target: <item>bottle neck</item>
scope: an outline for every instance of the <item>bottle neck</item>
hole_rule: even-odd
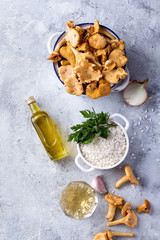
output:
[[[40,110],[37,104],[35,102],[30,104],[29,105],[30,109],[33,114],[39,111],[40,111]]]

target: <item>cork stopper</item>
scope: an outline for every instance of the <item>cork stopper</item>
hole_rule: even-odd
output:
[[[24,101],[29,105],[32,103],[35,103],[36,101],[34,97],[35,96],[32,96],[30,97]]]

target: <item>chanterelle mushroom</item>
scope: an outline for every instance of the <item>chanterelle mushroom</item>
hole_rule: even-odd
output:
[[[86,91],[86,95],[93,99],[94,99],[104,96],[109,95],[111,91],[111,87],[109,83],[105,80],[104,79],[100,79],[99,84],[99,86],[97,86],[97,82],[95,82],[95,81],[91,83],[88,86],[87,84]]]
[[[127,202],[123,205],[121,205],[117,207],[121,209],[122,216],[126,216],[127,215],[127,211],[130,210],[131,210],[131,203],[129,202]]]
[[[111,71],[109,70],[103,70],[102,72],[104,79],[108,81],[109,83],[113,84],[117,84],[120,78],[123,79],[125,78],[125,75],[128,75],[123,68],[118,68],[116,69],[112,69]]]
[[[94,33],[98,33],[100,28],[99,23],[99,21],[95,21],[94,24]]]
[[[85,31],[85,29],[84,29],[79,26],[75,26],[75,30],[80,34],[80,42],[82,39],[83,35]]]
[[[110,226],[121,224],[124,224],[128,226],[130,228],[134,228],[137,224],[137,216],[134,211],[132,211],[128,210],[127,214],[124,218],[109,222],[107,224],[108,228]]]
[[[64,85],[66,86],[66,92],[69,92],[67,93],[72,94],[78,96],[82,95],[83,91],[84,91],[83,89],[83,85],[79,83],[76,77],[70,77],[64,81]]]
[[[109,221],[112,221],[115,215],[116,210],[117,206],[122,205],[122,203],[124,200],[124,199],[118,196],[113,195],[115,194],[109,193],[106,195],[105,196],[105,200],[108,201],[109,206],[108,211],[108,213],[106,217]]]
[[[122,208],[121,213],[123,214],[121,215],[125,217],[127,215],[127,211],[130,210],[131,210],[131,203],[130,202],[126,202]]]
[[[89,44],[92,48],[97,49],[101,49],[105,48],[105,47],[107,43],[107,39],[102,35],[98,33],[95,34],[89,38]]]
[[[49,60],[50,60],[54,63],[55,63],[61,60],[62,59],[59,53],[54,51],[49,55],[50,56],[46,59]]]
[[[88,52],[89,50],[89,46],[88,42],[85,42],[83,43],[79,46],[77,50],[79,51]]]
[[[102,75],[100,70],[96,70],[94,69],[95,65],[91,63],[86,59],[84,59],[80,61],[79,66],[74,67],[74,71],[76,75],[77,75],[80,82],[83,83],[89,83],[93,81],[99,81],[100,78],[102,78]]]
[[[113,40],[111,40],[111,48],[113,49],[117,49],[124,50],[125,46],[125,44],[123,40],[115,39]]]
[[[75,54],[73,52],[70,46],[64,46],[60,48],[60,55],[66,59],[68,60],[71,65],[75,66],[76,62]]]
[[[139,181],[138,180],[135,176],[133,172],[131,167],[129,166],[125,166],[124,168],[126,175],[127,176],[125,176],[118,181],[117,182],[115,185],[115,188],[119,188],[123,183],[128,182],[128,181],[137,186],[139,185]]]
[[[108,240],[108,238],[106,234],[107,233],[99,232],[101,233],[97,233],[94,238],[93,240]]]
[[[66,34],[66,38],[67,42],[71,44],[71,46],[75,48],[76,46],[77,48],[77,46],[80,42],[80,35],[78,31],[77,31],[73,28],[69,28],[69,29]]]
[[[76,76],[73,70],[73,66],[71,65],[65,65],[67,66],[63,66],[59,67],[58,71],[59,69],[59,75],[62,82],[63,82],[70,77],[75,77]]]
[[[110,71],[114,69],[116,65],[112,60],[107,60],[104,65],[104,67],[105,69]]]
[[[148,214],[150,211],[150,204],[148,200],[146,199],[145,199],[143,204],[137,207],[136,208],[137,213],[144,212],[146,212]]]
[[[116,67],[124,67],[128,60],[128,59],[125,55],[124,51],[120,49],[115,49],[110,53],[109,58],[110,61],[111,59],[114,63],[115,61]]]
[[[112,240],[112,237],[116,236],[127,237],[133,237],[134,235],[134,233],[127,233],[117,232],[113,232],[107,229],[105,230],[106,232],[106,234],[109,240]]]
[[[74,22],[72,21],[67,21],[66,24],[67,27],[70,28],[74,28]]]
[[[76,63],[77,65],[81,65],[81,61],[85,60],[83,59],[92,60],[92,62],[94,62],[97,66],[101,67],[101,65],[96,58],[96,56],[95,56],[90,52],[83,53],[81,52],[77,52],[76,55]],[[87,65],[85,66],[88,66],[88,62],[86,62]]]

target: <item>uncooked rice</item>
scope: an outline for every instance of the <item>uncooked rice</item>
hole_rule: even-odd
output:
[[[112,166],[119,162],[122,158],[124,155],[126,151],[127,143],[125,135],[122,129],[119,126],[110,128],[111,133],[107,139],[99,137],[96,137],[92,143],[86,144],[80,144],[80,150],[82,154],[86,161],[87,161],[95,166],[100,167],[107,167]]]

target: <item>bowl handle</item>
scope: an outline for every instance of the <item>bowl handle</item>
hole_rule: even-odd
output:
[[[47,45],[48,52],[51,53],[53,52],[53,47],[55,40],[56,42],[58,35],[59,37],[62,32],[54,32],[56,33],[52,34],[48,40]]]
[[[90,172],[94,170],[94,168],[93,167],[87,168],[89,169],[84,168],[80,165],[79,160],[83,161],[83,160],[79,154],[78,154],[75,159],[75,163],[79,169],[80,168],[83,172]]]
[[[126,131],[128,130],[129,126],[129,121],[126,119],[127,118],[122,115],[118,113],[113,114],[110,118],[114,118],[118,117],[122,119],[125,123],[125,127],[124,127]]]

